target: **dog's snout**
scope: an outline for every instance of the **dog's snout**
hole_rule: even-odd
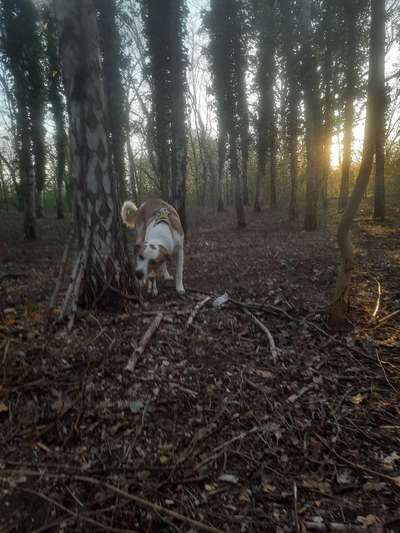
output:
[[[137,278],[137,279],[141,280],[143,278],[144,274],[145,273],[141,270],[137,270],[136,269],[135,274]]]

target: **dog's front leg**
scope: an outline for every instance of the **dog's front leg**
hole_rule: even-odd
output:
[[[153,278],[152,283],[152,296],[154,297],[158,295],[158,290],[156,280],[156,278]]]
[[[168,271],[167,264],[164,262],[161,267],[161,273],[163,277],[164,280],[172,280],[173,278],[173,277]]]
[[[147,292],[148,294],[152,294],[152,290],[153,282],[152,278],[148,278],[147,283],[146,281],[147,287]]]
[[[183,284],[183,271],[184,255],[183,242],[178,246],[177,251],[177,257],[176,280],[176,291],[180,294],[184,294],[185,290]]]

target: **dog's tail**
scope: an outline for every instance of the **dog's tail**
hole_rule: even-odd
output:
[[[123,205],[122,206],[121,213],[122,219],[124,223],[128,228],[133,229],[135,228],[136,222],[136,215],[138,210],[135,204],[131,201],[125,201]]]

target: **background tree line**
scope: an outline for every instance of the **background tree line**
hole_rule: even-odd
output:
[[[1,61],[0,72],[2,127],[0,149],[1,207],[14,206],[24,212],[24,232],[28,239],[36,238],[35,221],[55,202],[58,217],[63,217],[65,208],[72,209],[78,223],[81,253],[75,266],[82,278],[96,266],[87,300],[94,299],[102,280],[117,277],[127,267],[125,246],[115,219],[120,200],[130,196],[139,201],[149,195],[158,195],[176,205],[186,225],[186,203],[223,210],[227,206],[235,206],[238,227],[246,226],[246,204],[259,211],[263,205],[286,208],[289,220],[301,222],[306,230],[316,230],[326,215],[328,199],[337,198],[337,206],[348,226],[369,186],[374,196],[374,217],[385,218],[385,192],[399,192],[400,160],[399,65],[386,75],[385,60],[399,52],[399,0],[215,0],[194,2],[186,0],[98,0],[34,3],[30,0],[0,0]],[[355,153],[354,132],[366,116],[362,159]],[[332,144],[342,144],[336,151],[341,163],[332,169]]]

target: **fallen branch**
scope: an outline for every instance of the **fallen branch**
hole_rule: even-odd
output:
[[[16,279],[21,277],[25,277],[28,275],[24,273],[15,273],[9,272],[7,273],[0,274],[0,282],[1,282],[6,279]]]
[[[64,279],[71,248],[75,238],[75,227],[71,232],[66,245],[64,249],[63,255],[60,266],[59,272],[54,289],[49,300],[48,309],[48,322],[50,319],[51,313],[54,308],[57,296]]]
[[[163,318],[163,313],[158,313],[146,331],[141,340],[138,346],[131,357],[126,366],[126,370],[133,372],[136,365],[138,358],[142,355],[146,348],[153,335],[159,326]]]
[[[67,478],[70,480],[85,482],[95,486],[106,488],[110,491],[136,503],[157,513],[168,516],[185,523],[189,524],[196,529],[210,533],[224,533],[222,530],[208,525],[169,509],[167,509],[142,497],[132,494],[109,483],[101,481],[95,478],[79,475],[44,473],[43,470],[37,471],[23,469],[19,470],[4,470],[0,472],[0,479],[12,483],[13,480],[4,476],[8,473],[12,473],[19,476],[59,479]],[[55,504],[57,504],[66,512],[74,513],[50,498],[39,493],[34,493]],[[82,515],[77,516],[81,518],[93,521]],[[111,531],[113,530],[105,526]]]
[[[190,315],[188,319],[186,324],[186,328],[189,328],[192,324],[196,316],[202,307],[203,307],[210,301],[211,297],[212,296],[207,296],[207,297],[197,303]]]
[[[341,532],[345,533],[350,532],[365,532],[366,530],[364,526],[359,526],[352,524],[345,524],[332,522],[324,524],[326,523],[312,522],[308,521],[304,523],[307,531],[330,532]]]
[[[249,316],[250,316],[255,323],[266,335],[268,339],[271,353],[274,364],[276,363],[277,358],[279,354],[279,350],[276,346],[274,339],[271,333],[267,327],[252,313],[246,308],[243,308],[243,311]]]
[[[129,530],[111,527],[101,523],[93,519],[88,517],[81,513],[78,513],[68,508],[61,504],[57,501],[49,497],[42,493],[26,488],[22,488],[23,491],[32,495],[34,495],[43,499],[49,503],[62,510],[68,514],[74,516],[77,520],[81,520],[99,528],[103,530],[108,531],[114,533],[135,533],[135,530]]]

